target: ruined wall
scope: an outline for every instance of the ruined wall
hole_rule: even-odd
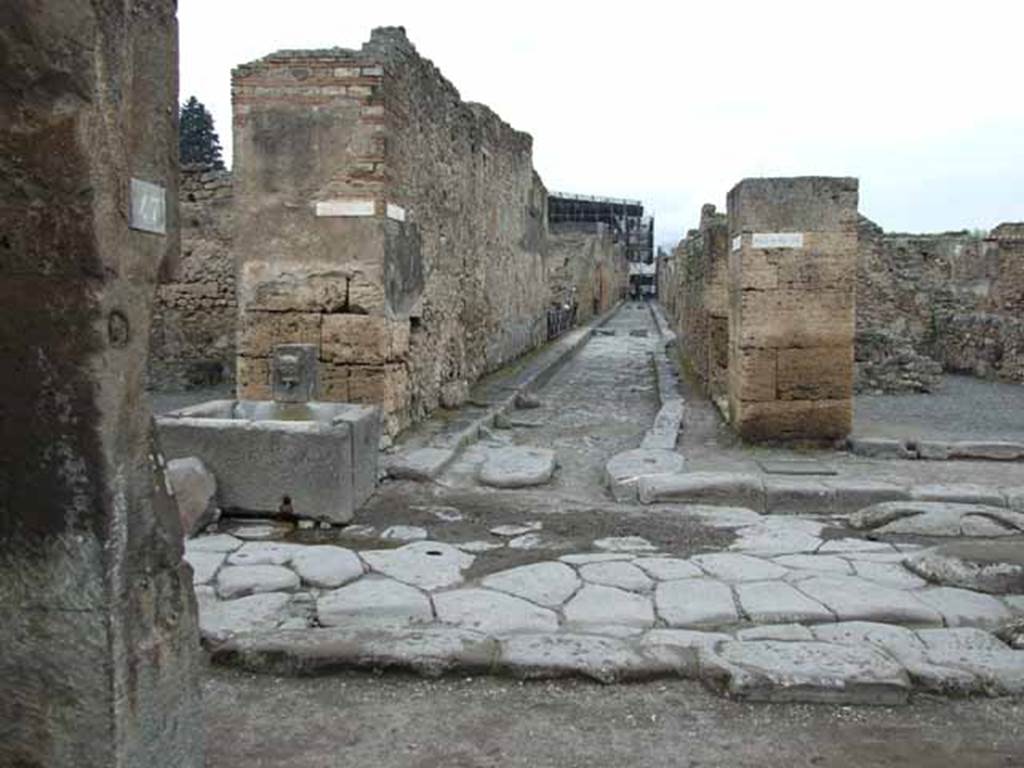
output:
[[[857,386],[860,391],[929,391],[937,386],[942,369],[1011,381],[1024,382],[1024,225],[1003,224],[984,238],[961,232],[923,235],[887,234],[865,218],[859,224],[857,323]]]
[[[852,425],[854,304],[857,250],[858,182],[853,178],[800,177],[744,179],[728,195],[729,247],[729,346],[728,387],[730,419],[741,436],[756,441],[788,439],[829,440],[846,437]]]
[[[237,307],[234,264],[232,255],[233,215],[232,181],[230,172],[196,166],[181,168],[180,188],[181,255],[171,274],[162,275],[157,291],[151,335],[147,387],[158,390],[178,390],[235,382]]]
[[[612,231],[605,224],[561,223],[552,226],[548,242],[548,279],[551,303],[555,305],[575,302],[577,306],[576,320],[582,323],[608,310],[626,294],[628,267],[624,243],[616,240]]]
[[[269,396],[269,351],[275,343],[316,343],[320,349],[321,395],[323,399],[382,403],[389,435],[441,404],[455,405],[466,397],[469,383],[541,342],[546,334],[546,190],[533,170],[531,137],[510,128],[485,106],[465,103],[430,62],[418,56],[400,28],[377,29],[362,50],[280,52],[236,69],[233,75],[239,307],[238,392],[245,397]]]
[[[0,332],[0,659],[0,766],[199,768],[203,763],[198,634],[191,569],[182,562],[182,531],[143,396],[152,299],[161,262],[170,263],[177,252],[177,33],[174,0],[52,1],[0,5]]]

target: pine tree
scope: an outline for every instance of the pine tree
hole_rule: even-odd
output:
[[[180,160],[183,165],[196,164],[207,165],[217,169],[224,169],[219,138],[214,128],[213,118],[202,103],[193,96],[181,107],[179,132],[180,148]]]

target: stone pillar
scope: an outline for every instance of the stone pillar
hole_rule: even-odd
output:
[[[3,4],[0,14],[0,329],[0,677],[0,766],[96,766],[197,767],[203,764],[197,677],[199,652],[191,571],[182,563],[182,534],[173,498],[169,495],[143,391],[151,308],[159,265],[177,251],[177,33],[174,0],[46,0]]]
[[[728,388],[731,421],[742,437],[754,441],[791,440],[828,441],[846,437],[852,426],[854,295],[856,267],[858,181],[849,177],[746,178],[731,190],[728,198],[729,242],[729,365]]]

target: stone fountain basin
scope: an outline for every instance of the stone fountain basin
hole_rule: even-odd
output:
[[[285,497],[289,498],[294,516],[342,524],[351,520],[355,511],[373,494],[377,479],[380,414],[378,407],[334,402],[285,403],[253,400],[213,400],[166,414],[156,420],[162,447],[167,459],[198,456],[217,478],[218,502],[223,510],[254,515],[279,515]]]

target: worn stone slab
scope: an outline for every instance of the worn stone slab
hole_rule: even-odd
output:
[[[428,539],[428,533],[426,529],[418,526],[402,525],[393,525],[383,530],[380,535],[381,539],[386,540],[410,542],[413,541],[422,541]]]
[[[565,634],[555,635],[523,635],[502,640],[498,665],[501,669],[519,677],[531,679],[573,676],[583,676],[604,683],[646,679],[677,674],[682,662],[664,654],[645,653],[642,647],[621,639],[582,634]]]
[[[772,562],[791,569],[828,573],[834,573],[842,575],[854,575],[853,567],[849,561],[835,555],[793,554],[774,557]]]
[[[736,623],[739,619],[732,592],[728,586],[719,581],[706,578],[697,578],[662,582],[657,585],[655,592],[655,605],[659,616],[671,627],[711,627]]]
[[[331,545],[305,547],[292,557],[291,566],[299,576],[303,582],[318,588],[333,589],[362,577],[364,573],[363,564],[359,557],[351,550]]]
[[[656,550],[655,546],[645,538],[638,536],[622,536],[618,537],[607,537],[593,541],[593,546],[602,550],[618,552],[651,552]]]
[[[1024,459],[1024,443],[1008,441],[918,441],[917,446],[918,456],[923,459],[936,460],[965,459],[983,460],[1014,461]]]
[[[676,629],[652,629],[645,633],[641,641],[643,645],[660,645],[695,651],[692,658],[695,664],[701,651],[713,651],[721,642],[734,640],[732,636],[725,633],[694,630]]]
[[[1001,488],[1007,500],[1008,507],[1018,512],[1024,512],[1024,487],[1015,487]]]
[[[246,566],[257,565],[285,565],[289,563],[294,555],[303,549],[304,545],[285,542],[265,541],[257,541],[246,543],[236,551],[228,555],[227,560],[228,565]]]
[[[493,635],[526,632],[555,632],[558,628],[558,618],[555,612],[514,596],[488,589],[472,589],[455,590],[434,595],[434,604],[438,621]]]
[[[632,562],[644,571],[651,577],[657,580],[662,581],[677,579],[702,577],[704,573],[699,567],[687,560],[675,558],[642,557],[636,559]]]
[[[208,599],[199,601],[199,624],[201,637],[206,641],[212,643],[219,643],[235,635],[270,631],[277,627],[288,617],[287,608],[291,599],[291,595],[276,592],[246,596],[233,600]]]
[[[970,628],[923,630],[917,633],[926,647],[925,657],[928,662],[942,666],[966,670],[979,678],[985,690],[996,695],[1018,695],[1024,692],[1024,651],[1011,649],[995,637],[982,630]]]
[[[779,641],[812,641],[816,638],[810,628],[800,624],[779,624],[771,625],[750,627],[736,632],[736,639],[743,641],[774,640]]]
[[[820,603],[809,598],[789,584],[781,581],[741,582],[734,587],[742,610],[753,622],[767,624],[804,623],[818,623],[835,621],[835,615]]]
[[[491,534],[502,537],[517,537],[532,532],[536,532],[542,530],[543,524],[539,521],[533,521],[521,524],[508,524],[496,526],[490,529]]]
[[[581,582],[575,571],[567,565],[557,562],[542,562],[498,572],[485,577],[481,582],[484,587],[513,595],[547,607],[555,608],[561,605],[579,589]]]
[[[920,551],[907,556],[905,563],[910,570],[931,582],[994,594],[1024,594],[1024,549],[1017,540],[1002,539],[987,541],[959,541]]]
[[[224,566],[218,572],[216,578],[216,589],[219,596],[224,599],[231,599],[248,595],[269,592],[292,591],[298,588],[300,584],[299,577],[288,568],[274,565],[256,565],[252,566]]]
[[[225,552],[197,551],[185,550],[184,559],[193,569],[193,585],[207,584],[212,581],[218,570],[223,564],[227,556]]]
[[[847,442],[848,448],[852,454],[873,458],[894,459],[917,459],[917,452],[909,448],[906,441],[886,438],[876,438],[850,437]]]
[[[817,536],[802,530],[775,528],[760,525],[743,528],[737,531],[737,539],[729,548],[739,550],[747,554],[767,556],[801,553],[814,553],[822,544],[822,540]]]
[[[429,481],[438,477],[455,457],[456,452],[449,448],[423,447],[393,456],[389,459],[386,468],[388,475],[395,479],[405,479],[419,481]]]
[[[702,658],[711,673],[721,675],[728,695],[754,701],[890,705],[906,703],[910,689],[910,682],[904,669],[892,659],[871,646],[845,646],[819,642],[736,641],[722,643],[715,653]]]
[[[866,560],[850,560],[856,575],[864,579],[888,586],[903,589],[919,589],[928,583],[898,562],[885,563]]]
[[[286,536],[294,529],[294,523],[278,520],[250,520],[240,521],[236,519],[231,521],[233,526],[230,531],[233,536],[246,541],[265,541]]]
[[[632,561],[637,557],[634,553],[626,552],[599,552],[595,553],[578,553],[560,556],[558,561],[573,565],[583,565],[588,563],[618,561]]]
[[[186,552],[193,552],[197,551],[230,553],[240,548],[245,542],[239,538],[226,534],[215,534],[200,536],[186,541],[185,546]]]
[[[1003,536],[1024,533],[1024,514],[1004,507],[976,504],[924,501],[896,501],[877,504],[866,508],[854,514],[849,521],[854,528],[872,530],[880,534],[913,534],[933,536]]]
[[[216,501],[217,486],[215,477],[198,457],[185,457],[169,460],[165,469],[166,477],[173,491],[185,535],[190,537],[195,535],[210,523],[216,521],[220,514]]]
[[[671,450],[647,448],[639,448],[616,454],[605,464],[605,474],[606,482],[615,500],[622,502],[637,499],[637,485],[641,477],[661,474],[681,472],[686,464],[683,456]]]
[[[454,546],[462,551],[473,554],[478,554],[496,550],[505,547],[504,543],[500,542],[478,540],[476,541],[454,543]]]
[[[403,582],[429,591],[457,585],[463,581],[463,571],[469,568],[475,560],[474,556],[445,543],[432,541],[411,543],[395,549],[363,551],[359,554],[372,570]]]
[[[976,484],[922,484],[912,486],[910,490],[911,498],[918,501],[931,501],[987,505],[1001,507],[1006,507],[1006,499],[1000,490]]]
[[[653,626],[655,619],[652,603],[649,597],[612,587],[587,584],[563,607],[563,614],[567,623],[576,627],[584,627],[616,624],[643,627]]]
[[[950,587],[934,587],[918,591],[915,595],[923,602],[941,613],[947,627],[970,627],[997,628],[1011,620],[1013,614],[1001,601],[989,595],[963,589]]]
[[[787,574],[787,569],[769,560],[738,553],[712,553],[694,556],[689,560],[711,576],[726,582],[755,581],[775,579],[780,579]]]
[[[645,592],[653,588],[654,582],[645,572],[632,563],[624,561],[610,561],[608,562],[587,564],[580,567],[580,576],[588,583],[614,587],[628,591]]]
[[[569,548],[564,546],[564,542],[557,539],[547,537],[540,533],[528,533],[510,539],[507,543],[507,547],[511,549],[525,550]]]
[[[910,625],[941,625],[942,618],[940,613],[920,601],[910,592],[889,587],[857,577],[833,575],[812,577],[795,583],[795,587],[814,600],[824,605],[841,621],[851,621],[855,620]]]
[[[893,554],[897,551],[893,546],[885,542],[854,538],[842,538],[824,541],[817,551],[822,554],[852,553],[861,554],[859,553],[877,552]]]
[[[832,489],[820,481],[804,478],[780,477],[767,477],[764,481],[765,504],[767,512],[773,514],[830,514],[834,509],[834,493]]]
[[[800,459],[761,459],[755,461],[766,474],[802,476],[810,475],[815,476],[828,476],[838,474],[834,467],[816,459],[808,458]]]
[[[641,478],[638,483],[638,499],[644,504],[671,502],[710,505],[743,506],[760,512],[764,510],[764,489],[760,478],[754,475],[740,473],[692,472],[667,475],[660,475]]]
[[[859,478],[853,478],[831,478],[823,481],[826,486],[831,489],[834,495],[834,511],[839,514],[854,512],[870,505],[890,501],[909,500],[910,492],[908,487],[889,482]]]
[[[549,449],[521,446],[511,446],[489,451],[480,468],[478,478],[481,483],[497,488],[511,488],[528,487],[547,483],[553,475],[556,465],[555,452]]]
[[[349,626],[403,625],[413,623],[428,623],[433,620],[430,600],[422,591],[403,583],[385,577],[368,576],[355,582],[320,595],[316,601],[316,612],[319,623],[324,627]]]

